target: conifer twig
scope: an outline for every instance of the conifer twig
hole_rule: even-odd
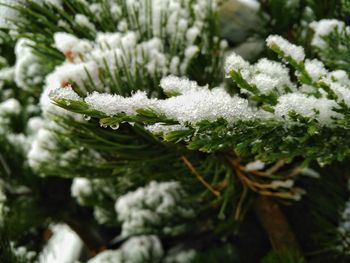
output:
[[[185,156],[181,156],[181,158],[184,163],[187,167],[196,177],[207,189],[217,197],[219,197],[221,195],[219,191],[217,191],[206,181],[205,180],[196,170],[193,166],[191,162]]]
[[[271,184],[262,184],[255,182],[245,175],[244,170],[237,160],[227,157],[229,162],[242,183],[245,191],[249,188],[259,194],[254,205],[254,209],[260,222],[267,234],[274,250],[278,251],[291,250],[302,255],[300,247],[288,222],[276,201],[274,201],[272,197],[283,197],[289,193],[283,192],[278,192],[266,191],[270,185]],[[285,161],[280,161],[275,164],[272,169],[268,173],[274,172],[281,168],[284,165]],[[238,205],[235,216],[235,218],[240,209],[241,204]],[[294,169],[292,173],[293,175],[298,173],[299,169]]]
[[[241,219],[242,211],[241,213],[243,205],[243,204],[246,198],[248,191],[248,189],[246,185],[243,185],[243,190],[236,208],[234,217],[237,221]]]

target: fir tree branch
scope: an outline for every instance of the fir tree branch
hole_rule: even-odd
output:
[[[77,234],[89,250],[91,254],[91,256],[94,256],[105,249],[103,240],[102,239],[97,230],[93,228],[92,224],[88,223],[85,219],[81,218],[80,219],[78,215],[75,217],[68,217],[64,218],[64,222]]]
[[[276,201],[275,201],[270,197],[263,196],[259,196],[256,200],[254,205],[254,209],[257,216],[260,222],[267,234],[274,250],[279,251],[289,250],[293,250],[298,253],[302,254],[301,248],[297,241],[295,236],[287,220]]]

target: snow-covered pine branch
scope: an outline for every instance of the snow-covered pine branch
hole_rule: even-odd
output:
[[[259,60],[256,64],[251,65],[236,54],[231,55],[227,58],[225,67],[227,76],[232,78],[242,90],[242,94],[248,94],[248,99],[244,98],[239,95],[231,95],[221,87],[210,89],[206,86],[201,87],[193,81],[173,76],[163,78],[160,85],[164,92],[174,96],[164,99],[149,98],[145,92],[138,91],[130,97],[93,92],[85,97],[84,101],[67,99],[64,94],[70,91],[72,97],[76,96],[74,91],[69,88],[58,88],[51,93],[51,97],[58,105],[69,109],[71,103],[78,103],[76,111],[82,113],[92,111],[104,116],[101,125],[114,125],[121,121],[140,122],[144,124],[148,124],[147,129],[156,134],[160,134],[168,139],[178,132],[185,131],[186,138],[181,138],[191,143],[205,134],[206,140],[214,140],[216,133],[210,135],[212,129],[221,121],[225,122],[227,133],[221,135],[219,143],[209,151],[222,149],[234,146],[229,142],[233,136],[238,136],[237,128],[248,129],[258,125],[262,127],[283,127],[284,132],[281,136],[294,136],[292,131],[297,127],[308,130],[315,130],[311,135],[317,135],[320,129],[345,129],[346,114],[350,105],[348,93],[349,85],[346,72],[337,70],[332,72],[327,71],[321,61],[305,59],[303,48],[291,44],[281,37],[271,36],[267,41],[269,46],[294,67],[293,71],[299,81],[294,84],[291,80],[287,66],[275,61],[264,59]],[[152,113],[154,119],[142,118]],[[251,138],[251,144],[256,140]]]
[[[311,42],[312,47],[314,48],[318,55],[326,65],[333,68],[347,71],[349,73],[350,56],[349,55],[350,31],[350,27],[342,21],[335,19],[324,19],[317,21],[313,21],[309,26],[313,34]]]

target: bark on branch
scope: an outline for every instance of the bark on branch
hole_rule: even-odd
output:
[[[65,223],[78,235],[89,250],[92,256],[96,255],[97,254],[102,250],[104,249],[104,244],[102,239],[96,229],[95,229],[90,225],[82,220],[83,221],[80,221],[74,220],[70,218],[66,218]]]
[[[281,210],[277,202],[275,202],[272,198],[264,196],[259,196],[255,202],[254,207],[256,213],[259,220],[267,234],[274,250],[279,251],[287,250],[291,250],[298,253],[302,256],[301,249],[289,224],[287,220]]]

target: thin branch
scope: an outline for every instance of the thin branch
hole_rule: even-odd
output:
[[[182,161],[183,161],[188,168],[196,177],[207,189],[217,197],[220,197],[221,193],[218,191],[217,191],[206,181],[205,180],[196,170],[193,166],[191,162],[184,156],[181,156]]]
[[[242,193],[240,197],[240,199],[237,205],[237,207],[235,211],[234,219],[237,221],[241,219],[242,211],[241,213],[243,205],[243,204],[246,198],[248,192],[248,188],[244,185],[243,184],[243,189]]]
[[[70,217],[65,217],[64,221],[80,238],[89,250],[91,254],[91,256],[94,256],[105,249],[104,243],[97,230],[93,228],[90,224],[78,219]]]

